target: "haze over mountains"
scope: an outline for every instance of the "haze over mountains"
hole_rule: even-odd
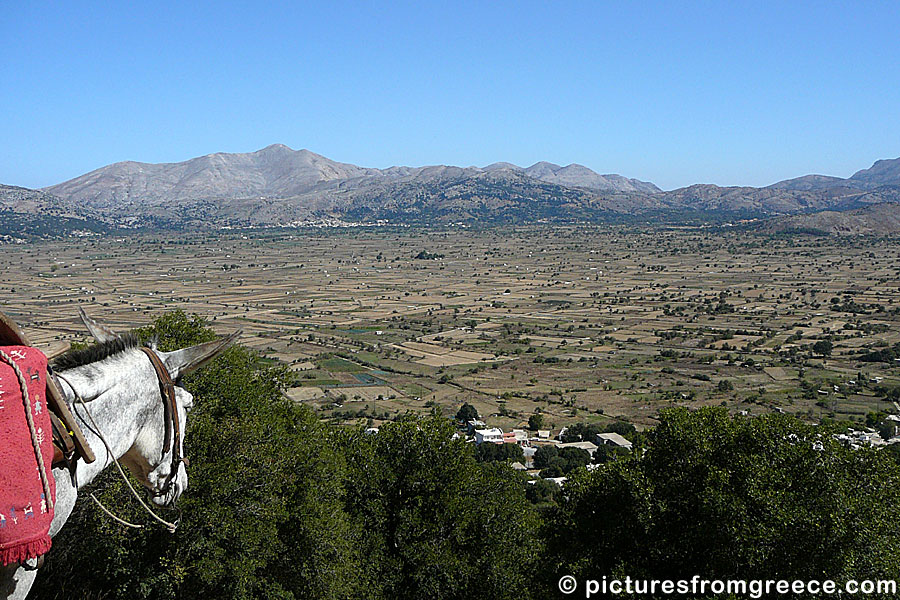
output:
[[[822,175],[809,175],[779,182],[769,187],[781,189],[804,190],[838,188],[873,189],[882,186],[900,184],[900,159],[876,161],[871,168],[858,171],[849,178],[845,179],[837,177]]]
[[[760,230],[772,233],[785,233],[789,232],[812,233],[830,235],[886,235],[900,232],[900,203],[881,203],[854,210],[841,212],[829,210],[768,220],[760,224]]]
[[[809,175],[759,188],[699,184],[664,192],[652,183],[615,174],[599,174],[579,164],[561,166],[542,161],[526,168],[500,162],[482,168],[445,166],[370,168],[337,162],[306,150],[295,151],[279,143],[251,153],[217,153],[177,163],[118,162],[40,191],[5,186],[0,189],[0,209],[10,213],[54,214],[98,220],[119,226],[200,227],[286,226],[318,220],[368,221],[387,220],[394,223],[584,221],[630,218],[663,219],[786,215],[824,210],[850,210],[873,204],[900,201],[900,159],[882,160],[846,179],[822,175]]]
[[[524,169],[508,163],[496,163],[484,168],[472,167],[464,168],[448,166],[369,168],[334,161],[304,149],[295,151],[282,144],[273,144],[256,152],[235,154],[217,153],[178,163],[153,164],[132,162],[120,162],[96,170],[69,181],[47,188],[49,193],[100,208],[135,200],[146,202],[263,196],[267,198],[289,198],[303,195],[317,189],[330,189],[333,182],[341,182],[344,189],[399,182],[433,183],[477,176],[487,173],[518,175],[569,187],[581,187],[598,191],[655,193],[661,191],[655,185],[617,175],[600,175],[581,165],[558,166],[544,161]]]

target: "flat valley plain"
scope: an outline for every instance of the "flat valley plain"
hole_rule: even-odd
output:
[[[860,355],[900,343],[900,238],[768,236],[731,228],[640,228],[627,226],[535,227],[500,229],[397,229],[384,227],[137,234],[117,238],[91,237],[4,246],[0,258],[0,309],[19,321],[37,344],[53,355],[86,336],[76,307],[122,331],[143,325],[175,308],[201,316],[221,335],[242,328],[241,342],[293,371],[290,398],[313,407],[323,419],[374,424],[409,413],[453,415],[464,401],[473,404],[489,424],[506,429],[525,426],[531,414],[543,413],[546,427],[624,419],[642,428],[652,425],[661,407],[726,404],[733,413],[790,412],[813,422],[828,417],[863,421],[869,411],[895,411],[884,391],[900,385],[900,363],[860,361]],[[832,342],[830,357],[811,351],[819,340]]]

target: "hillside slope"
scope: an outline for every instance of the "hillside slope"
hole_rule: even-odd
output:
[[[769,216],[834,210],[844,211],[887,202],[900,202],[900,159],[881,161],[847,179],[811,174],[760,188],[699,184],[664,192],[652,183],[615,175],[601,175],[579,164],[564,166],[542,161],[524,169],[511,163],[494,163],[483,168],[439,165],[419,167],[367,168],[335,161],[306,150],[295,151],[278,143],[252,153],[237,154],[217,153],[177,163],[152,164],[132,162],[115,163],[44,190],[50,197],[31,196],[32,211],[51,206],[94,217],[123,226],[204,227],[237,226],[286,226],[323,219],[375,221],[380,219],[398,223],[576,221],[604,220],[609,217],[668,220],[712,218],[716,215]]]
[[[830,211],[822,211],[817,213],[774,219],[761,224],[760,229],[769,232],[784,232],[801,231],[821,233],[833,235],[890,235],[900,233],[900,203],[882,203],[846,212]]]

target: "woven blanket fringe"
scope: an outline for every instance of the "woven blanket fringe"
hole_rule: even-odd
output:
[[[22,563],[30,559],[36,558],[46,553],[50,550],[52,543],[51,538],[47,535],[43,535],[30,541],[18,543],[7,548],[0,549],[0,565],[4,566],[15,563]]]

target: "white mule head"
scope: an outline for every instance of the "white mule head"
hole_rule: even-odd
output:
[[[184,458],[184,439],[187,414],[193,406],[193,396],[181,387],[175,387],[178,418],[181,425],[178,439],[166,446],[166,423],[161,419],[155,419],[156,423],[152,426],[142,428],[132,447],[121,459],[122,464],[150,491],[152,503],[163,506],[169,506],[175,503],[188,486],[188,481],[186,468],[188,459]]]
[[[122,462],[151,493],[153,502],[158,505],[172,505],[188,487],[186,467],[188,462],[184,455],[184,442],[187,414],[193,407],[193,396],[178,384],[183,376],[206,364],[234,343],[241,331],[220,339],[171,352],[151,351],[159,358],[164,370],[175,386],[175,421],[169,416],[168,399],[163,391],[162,376],[152,391],[161,410],[153,412],[159,416],[141,428],[132,447],[122,458]],[[99,342],[109,342],[119,337],[113,330],[88,317],[80,308],[81,318],[94,338]]]

